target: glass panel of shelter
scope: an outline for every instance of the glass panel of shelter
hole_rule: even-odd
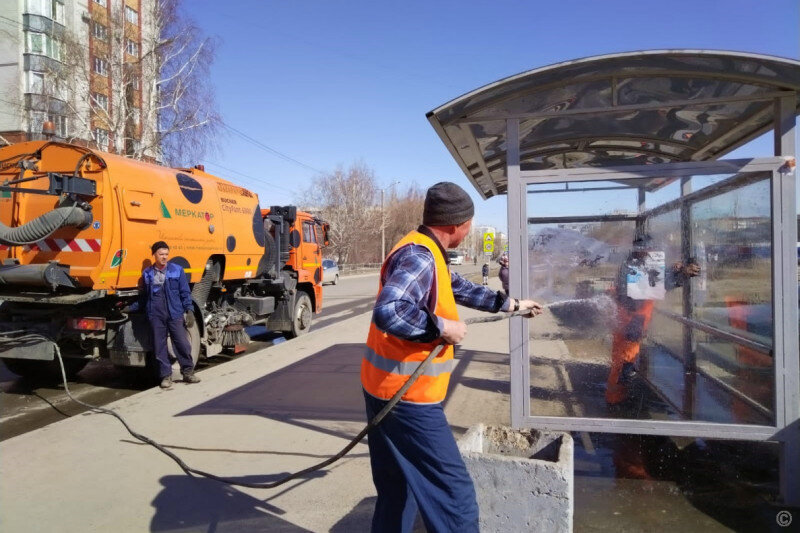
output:
[[[549,312],[529,322],[530,416],[654,420],[674,420],[774,426],[775,368],[773,361],[771,213],[771,172],[742,174],[706,175],[666,180],[656,187],[653,178],[577,183],[539,183],[527,185],[528,296],[550,305]]]

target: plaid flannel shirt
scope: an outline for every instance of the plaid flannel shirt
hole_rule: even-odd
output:
[[[443,327],[443,320],[433,314],[431,309],[436,296],[432,292],[434,284],[435,267],[433,255],[425,246],[410,244],[396,251],[390,258],[384,272],[383,287],[377,298],[373,313],[373,321],[380,330],[396,337],[417,342],[430,342],[440,337]],[[451,272],[452,288],[456,303],[467,307],[490,312],[506,311],[509,307],[509,298],[500,292],[491,290],[486,287],[467,280],[455,272]],[[419,231],[439,242],[424,226]]]

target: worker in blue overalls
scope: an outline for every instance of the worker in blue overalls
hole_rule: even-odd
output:
[[[151,251],[154,257],[153,264],[143,271],[139,289],[139,300],[124,311],[133,311],[144,309],[151,325],[153,350],[157,361],[161,388],[166,389],[172,387],[172,370],[167,345],[168,335],[172,340],[174,351],[180,365],[184,383],[197,383],[201,380],[194,374],[194,364],[191,354],[191,346],[187,337],[186,329],[193,327],[195,322],[191,294],[186,276],[182,267],[174,263],[169,263],[169,246],[163,240],[152,244]]]

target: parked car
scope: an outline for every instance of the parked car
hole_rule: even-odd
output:
[[[463,264],[464,256],[462,253],[454,250],[449,250],[447,253],[451,264],[455,265],[459,265]]]
[[[337,264],[334,260],[328,259],[324,259],[322,262],[323,273],[322,280],[323,284],[327,283],[331,283],[334,285],[338,284],[339,276],[339,269]]]

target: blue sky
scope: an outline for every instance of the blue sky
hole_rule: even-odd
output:
[[[443,180],[455,181],[473,193],[473,189],[427,121],[424,114],[461,94],[510,75],[565,60],[607,53],[660,48],[726,49],[800,58],[800,11],[797,0],[591,1],[429,1],[405,0],[401,2],[361,1],[186,0],[192,16],[205,32],[220,39],[212,74],[220,108],[226,123],[304,165],[281,159],[229,133],[222,141],[220,153],[208,156],[206,169],[257,191],[263,205],[297,202],[315,175],[313,169],[328,171],[360,160],[374,169],[381,186],[398,180],[426,187]],[[484,201],[475,193],[477,223],[506,227],[505,196]],[[734,156],[771,155],[770,139],[741,149]]]

